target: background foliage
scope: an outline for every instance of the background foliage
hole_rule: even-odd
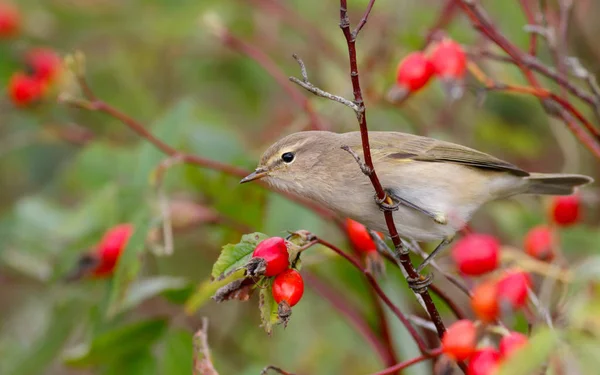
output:
[[[159,194],[152,182],[152,173],[165,156],[113,118],[60,105],[50,98],[31,109],[16,108],[3,98],[0,117],[0,374],[190,374],[193,332],[199,328],[201,316],[208,316],[215,365],[224,374],[256,374],[269,363],[307,374],[363,374],[385,367],[365,341],[324,295],[337,294],[374,325],[378,319],[373,297],[361,275],[342,260],[316,249],[303,258],[303,273],[309,274],[306,295],[296,308],[288,329],[277,328],[270,338],[259,327],[257,302],[216,304],[208,299],[210,270],[223,244],[238,242],[242,234],[254,231],[283,236],[286,230],[307,229],[349,250],[346,240],[334,224],[276,194],[253,185],[238,186],[238,178],[190,166],[174,166],[165,174],[164,189],[168,199],[215,210],[224,221],[214,224],[202,221],[175,234],[174,255],[162,256],[159,248],[143,246],[148,231],[160,224]],[[31,46],[47,46],[65,54],[80,49],[87,57],[87,78],[99,97],[146,124],[156,136],[177,149],[251,169],[263,149],[281,136],[308,127],[308,116],[256,62],[220,41],[205,22],[207,12],[218,17],[230,32],[266,53],[286,75],[299,75],[292,53],[302,56],[313,82],[332,92],[350,97],[345,46],[338,25],[338,3],[314,0],[278,1],[55,0],[51,1],[18,0],[26,24],[20,37],[0,43],[0,80],[5,86],[11,73],[21,68],[20,55]],[[400,108],[383,99],[393,82],[397,60],[422,45],[427,32],[440,12],[439,0],[379,0],[357,44],[371,130],[394,130],[432,136],[472,146],[536,171],[585,173],[599,178],[597,163],[559,121],[548,118],[534,98],[491,92],[481,104],[471,89],[459,102],[447,104],[441,86],[435,82]],[[93,247],[107,227],[123,222],[134,222],[137,229],[114,279],[66,284],[61,280],[83,250]],[[546,200],[528,197],[488,205],[474,220],[473,230],[497,234],[505,244],[520,247],[523,236],[533,225],[546,222]],[[573,265],[596,256],[600,246],[598,189],[594,185],[584,190],[586,223],[561,232],[562,248]],[[580,0],[573,12],[569,38],[570,48],[593,73],[599,69],[600,49],[594,39],[599,26],[594,17],[600,10],[597,2]],[[499,26],[516,44],[525,47],[528,41],[523,14],[512,0],[485,4]],[[310,102],[333,131],[356,130],[355,116],[347,107],[309,96]],[[406,311],[422,314],[398,269],[390,266],[382,283],[389,296]],[[401,324],[390,318],[391,333],[400,359],[418,354]],[[482,42],[464,17],[458,17],[447,30],[460,43],[476,45]],[[520,73],[510,65],[490,64],[484,67],[502,82],[521,82]],[[353,21],[359,17],[368,1],[350,1]],[[412,374],[427,373],[427,363],[409,369]],[[186,299],[194,298],[191,316],[183,310]],[[542,47],[541,59],[551,59]]]

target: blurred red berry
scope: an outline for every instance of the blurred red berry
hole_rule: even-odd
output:
[[[18,106],[26,106],[40,99],[42,92],[42,85],[36,78],[29,76],[22,72],[16,72],[11,77],[8,86],[8,94],[13,103]]]
[[[436,75],[437,75],[443,79],[451,79],[460,80],[465,76],[467,65],[467,57],[461,45],[450,39],[445,39],[435,46],[429,58],[433,66]]]
[[[366,227],[358,222],[348,218],[346,221],[346,228],[350,241],[352,242],[356,249],[362,252],[367,253],[373,252],[377,250],[376,245],[369,233]],[[383,239],[383,234],[379,233],[377,234]]]
[[[483,348],[474,353],[468,365],[467,371],[467,375],[493,375],[496,371],[500,365],[501,355],[496,349],[492,348]]]
[[[105,276],[112,274],[120,256],[125,248],[134,230],[133,224],[126,223],[115,226],[106,232],[97,247],[97,253],[100,258],[98,267],[95,269],[93,274],[98,277]]]
[[[304,290],[304,283],[302,277],[299,272],[293,269],[288,269],[275,277],[272,287],[272,292],[274,300],[279,304],[284,300],[290,307],[296,305],[302,297]]]
[[[271,237],[260,242],[255,249],[252,256],[254,258],[261,258],[266,262],[264,271],[258,273],[266,276],[276,276],[289,268],[289,256],[284,238],[278,237]]]
[[[0,38],[7,38],[15,36],[19,31],[21,23],[21,16],[19,10],[13,4],[9,3],[0,2]]]
[[[497,239],[493,236],[482,234],[469,234],[458,241],[452,249],[452,257],[458,268],[463,274],[475,276],[484,274],[494,270],[499,266],[500,245]]]
[[[500,308],[508,307],[513,310],[523,307],[527,301],[528,291],[532,284],[531,278],[526,272],[520,271],[513,271],[508,273],[497,282],[497,296]]]
[[[472,355],[475,350],[476,342],[476,329],[474,324],[472,321],[464,319],[465,320],[460,320],[450,325],[442,338],[442,344],[443,352],[449,357],[457,361],[462,361],[467,359]]]
[[[527,254],[537,259],[545,261],[551,261],[555,255],[555,241],[554,234],[548,226],[544,225],[540,225],[530,230],[527,234],[524,241],[524,247]]]
[[[48,48],[36,48],[29,51],[26,56],[25,59],[26,64],[31,68],[34,77],[44,81],[51,81],[57,76],[61,68],[61,58],[56,52]]]
[[[497,285],[495,281],[487,281],[475,287],[471,297],[471,305],[477,317],[484,322],[492,322],[497,319],[499,310],[497,295]]]
[[[528,343],[528,337],[520,333],[516,332],[512,332],[502,338],[499,344],[499,350],[503,358],[507,358],[513,354],[516,351]]]
[[[425,86],[433,76],[434,70],[432,63],[423,52],[418,51],[410,54],[403,59],[399,64],[397,68],[396,82],[397,86],[390,93],[391,99],[394,101],[399,101],[406,98],[410,94],[417,91]]]
[[[551,206],[551,213],[552,219],[557,225],[565,227],[572,225],[578,222],[580,218],[581,204],[579,195],[574,194],[569,196],[559,196],[553,198]]]

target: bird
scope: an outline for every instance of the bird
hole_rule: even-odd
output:
[[[591,177],[577,174],[557,174],[528,172],[506,161],[462,145],[427,137],[392,131],[369,131],[370,151],[374,168],[383,188],[397,205],[393,218],[399,235],[403,238],[423,242],[442,240],[441,246],[450,243],[457,232],[464,228],[477,210],[487,202],[520,194],[553,195],[571,195],[576,187],[594,182]],[[303,131],[286,136],[271,145],[263,154],[256,170],[239,182],[244,183],[260,179],[276,190],[288,192],[307,198],[327,207],[339,215],[360,222],[371,230],[388,233],[387,226],[381,207],[374,198],[374,188],[357,163],[356,157],[364,159],[360,132],[339,133],[324,131]]]

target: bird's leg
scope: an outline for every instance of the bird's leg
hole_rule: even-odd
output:
[[[455,236],[450,236],[444,239],[443,239],[441,243],[435,248],[433,252],[428,255],[425,259],[418,267],[416,270],[419,275],[425,267],[434,259],[436,255],[440,253],[440,251],[444,249],[447,245],[451,243],[454,237]]]
[[[390,189],[386,189],[386,194],[394,201],[394,205],[388,205],[383,202],[380,202],[380,200],[376,199],[377,203],[382,210],[397,210],[400,205],[406,206],[415,210],[422,213],[431,218],[437,223],[443,225],[447,225],[447,219],[445,215],[440,213],[434,213],[427,210],[401,197]]]

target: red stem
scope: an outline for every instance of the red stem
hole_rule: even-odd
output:
[[[413,358],[390,367],[378,372],[371,374],[372,375],[385,375],[392,374],[407,368],[415,364],[425,361],[425,360],[434,358],[442,354],[442,350],[443,349],[439,348],[432,351],[427,355],[423,355],[418,357]]]
[[[378,355],[384,364],[389,365],[396,363],[395,359],[390,356],[388,349],[381,341],[377,334],[372,328],[358,312],[357,309],[350,305],[348,301],[343,298],[340,293],[334,290],[324,282],[314,275],[307,272],[304,276],[305,281],[311,286],[311,290],[315,290],[319,294],[325,299],[332,304],[332,306],[344,316],[359,334],[361,334]]]
[[[534,14],[529,4],[529,0],[519,0],[524,13],[527,19],[528,24],[533,26],[537,24],[535,18]],[[529,54],[536,57],[537,49],[537,45],[538,35],[534,32],[530,32]]]
[[[347,11],[347,0],[340,0],[340,27],[345,37],[348,49],[350,68],[350,75],[352,83],[355,104],[360,108],[356,113],[360,128],[361,137],[364,159],[366,165],[370,171],[368,176],[373,186],[377,196],[381,200],[386,200],[387,196],[381,184],[375,171],[371,156],[367,123],[366,111],[363,100],[359,77],[355,43],[357,35],[350,31],[350,23]],[[429,293],[426,290],[420,293],[432,321],[436,327],[440,339],[445,331],[445,327],[438,311]],[[385,211],[384,214],[389,233],[396,248],[399,249],[403,247],[401,240],[397,231],[391,211]],[[407,252],[400,252],[399,256],[402,264],[410,278],[419,278]],[[367,19],[373,5],[370,3],[371,8],[367,8],[363,17]]]
[[[272,76],[275,80],[297,105],[307,113],[310,119],[312,130],[323,130],[326,128],[321,119],[315,111],[310,101],[303,95],[290,82],[288,78],[274,62],[263,51],[235,36],[228,31],[224,31],[222,38],[223,43],[240,52],[246,55],[250,58],[258,63],[268,74]]]
[[[371,286],[382,300],[390,309],[394,314],[403,324],[417,344],[421,353],[428,353],[427,346],[410,322],[397,306],[396,307],[382,289],[376,280],[369,271],[364,269],[356,259],[330,243],[317,237],[316,241],[337,253],[348,261],[357,269],[363,273]]]

